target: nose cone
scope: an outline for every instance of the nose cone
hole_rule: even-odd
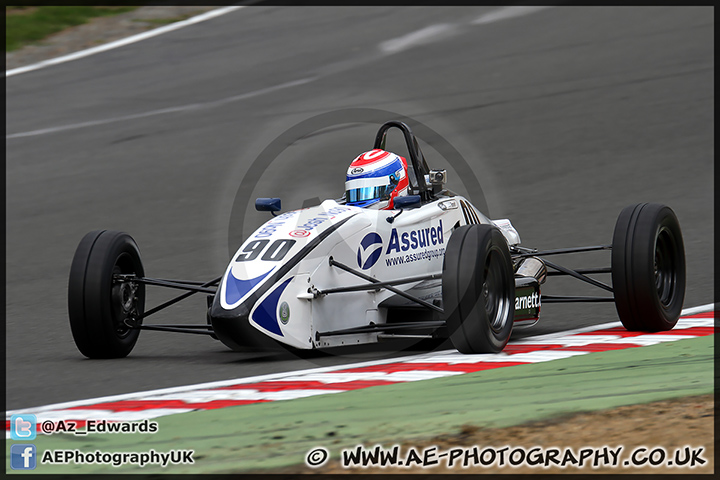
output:
[[[260,347],[265,349],[274,350],[282,348],[280,343],[267,336],[249,324],[249,310],[245,302],[231,310],[224,309],[220,304],[220,299],[216,296],[209,311],[209,317],[214,332],[220,341],[233,350],[243,350],[243,347]]]

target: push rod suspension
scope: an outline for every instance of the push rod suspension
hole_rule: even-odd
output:
[[[169,325],[141,325],[132,326],[131,328],[143,330],[162,331],[168,332],[185,333],[194,334],[213,335],[214,333],[208,324],[207,329],[198,328],[201,326],[188,325],[184,326],[176,325],[171,326]]]
[[[444,313],[443,309],[426,301],[408,294],[405,292],[390,285],[386,285],[381,288],[385,288],[390,291],[432,310],[434,310],[440,313]],[[357,271],[341,263],[334,260],[331,256],[328,261],[331,266],[335,266],[345,271],[374,284],[382,283],[380,281],[374,278]]]
[[[573,269],[576,273],[583,274],[611,273],[611,267],[599,267],[597,268],[591,268]],[[557,276],[568,275],[564,272],[556,271],[552,271],[547,273],[548,276]]]
[[[186,285],[195,285],[199,286],[206,282],[198,281],[179,280],[175,279],[156,279],[154,280],[165,282],[169,282],[178,283]]]
[[[118,275],[116,278],[123,280],[150,285],[159,286],[190,291],[200,293],[215,293],[217,289],[206,288],[201,284],[190,284],[177,281],[156,279],[145,277],[139,277]]]
[[[599,246],[576,247],[572,248],[556,249],[541,251],[524,247],[516,246],[512,247],[514,251],[519,253],[519,256],[542,256],[563,254],[585,252],[589,251],[608,250],[612,249],[612,245],[597,245]]]
[[[613,289],[608,285],[585,275],[579,273],[575,271],[562,266],[558,265],[546,260],[542,261],[549,267],[564,273],[585,282],[608,291],[612,293]]]
[[[146,318],[151,315],[178,302],[195,294],[198,291],[189,291],[149,310],[143,314],[142,318]],[[201,285],[202,288],[213,286],[219,283],[222,277],[217,278],[212,280]],[[211,292],[215,294],[215,291]]]
[[[406,279],[381,282],[370,284],[331,288],[323,290],[319,290],[317,293],[321,295],[336,293],[340,293],[358,291],[373,290],[383,288],[390,286],[405,284],[410,283],[427,280],[438,279],[442,278],[442,274],[431,274],[422,276],[412,277]]]

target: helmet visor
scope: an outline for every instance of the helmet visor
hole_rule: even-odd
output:
[[[346,181],[346,202],[350,203],[367,201],[372,200],[385,200],[389,199],[391,194],[398,184],[395,174],[387,176],[372,178],[354,179]]]
[[[368,187],[364,187],[352,189],[346,191],[346,202],[358,202],[370,200],[384,200],[389,199],[391,194],[395,187],[395,185],[391,185]]]

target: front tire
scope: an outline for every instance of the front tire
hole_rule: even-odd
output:
[[[462,353],[498,353],[505,347],[511,334],[514,317],[514,277],[511,257],[507,243],[500,231],[494,226],[482,224],[461,226],[455,230],[448,243],[443,264],[443,281],[442,294],[446,320],[452,344]]]
[[[140,277],[144,276],[144,270],[137,245],[131,236],[125,233],[105,230],[90,232],[82,239],[77,248],[71,266],[68,289],[68,311],[72,335],[77,347],[82,354],[90,358],[121,358],[127,356],[133,348],[139,335],[139,329],[130,328],[126,323],[141,318],[144,312],[145,290],[144,284],[118,280],[113,277],[118,274],[133,274]]]
[[[618,218],[614,231],[612,247],[612,280],[616,307],[620,320],[627,330],[652,332],[671,330],[678,321],[684,300],[686,279],[684,245],[678,220],[672,209],[662,204],[650,203],[641,203],[624,208]]]

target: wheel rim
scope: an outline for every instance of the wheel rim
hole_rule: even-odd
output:
[[[658,295],[659,301],[665,308],[669,307],[673,300],[677,278],[677,262],[675,256],[675,241],[669,229],[664,227],[659,230],[655,243],[654,262],[653,267],[655,284]]]
[[[485,264],[481,294],[483,296],[485,308],[492,332],[499,334],[507,324],[509,311],[510,299],[504,287],[507,279],[507,273],[502,261],[501,253],[491,249]]]
[[[137,274],[131,255],[124,253],[118,257],[113,268],[113,281],[111,289],[111,303],[113,326],[114,333],[119,338],[126,338],[134,330],[127,324],[140,317],[140,313],[138,309],[140,292],[139,291],[139,284],[135,282],[120,280],[115,276],[123,274]]]

